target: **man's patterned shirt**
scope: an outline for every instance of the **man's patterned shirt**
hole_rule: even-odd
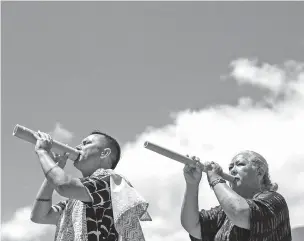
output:
[[[103,176],[99,175],[97,176],[93,176],[82,178],[80,178],[81,182],[87,189],[93,199],[93,203],[85,203],[86,210],[86,214],[87,230],[88,241],[118,241],[119,236],[115,228],[114,223],[112,205],[111,201],[110,186],[110,176]],[[70,200],[65,200],[51,207],[58,212],[62,212],[65,208],[67,204]]]

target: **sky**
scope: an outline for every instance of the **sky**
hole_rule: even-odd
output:
[[[304,151],[302,146],[304,107],[304,60],[303,3],[298,2],[105,2],[1,2],[1,58],[1,112],[1,229],[2,241],[51,241],[54,237],[54,226],[32,224],[29,219],[31,207],[44,177],[32,145],[12,136],[12,132],[16,124],[51,133],[53,138],[75,147],[91,131],[97,129],[106,132],[116,138],[122,146],[122,158],[116,170],[128,178],[136,189],[149,203],[149,212],[154,221],[141,223],[147,241],[178,241],[189,240],[180,223],[180,213],[185,187],[182,164],[156,154],[142,147],[145,141],[150,141],[180,153],[199,156],[203,160],[217,161],[227,172],[229,162],[235,154],[244,149],[260,152],[268,160],[272,180],[278,183],[280,192],[288,203],[292,227],[304,226],[304,194],[302,184],[304,180]],[[199,207],[207,209],[218,204],[213,192],[208,186],[205,174],[200,184]],[[65,171],[77,177],[82,176],[69,162]],[[62,198],[55,192],[53,201],[58,202]]]

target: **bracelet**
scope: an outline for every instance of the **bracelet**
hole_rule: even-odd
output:
[[[213,187],[219,183],[225,183],[227,182],[223,179],[221,178],[219,178],[213,181],[209,184],[211,188],[215,188]]]
[[[46,178],[47,176],[50,172],[51,171],[56,167],[59,167],[56,165],[54,166],[48,170],[45,174]]]
[[[35,200],[45,202],[51,201],[51,199],[45,199],[39,198]]]

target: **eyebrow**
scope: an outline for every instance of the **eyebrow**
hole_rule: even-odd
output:
[[[237,164],[241,162],[242,161],[244,160],[237,160],[235,161],[234,162],[229,164],[228,168],[230,169],[234,164],[235,162]]]

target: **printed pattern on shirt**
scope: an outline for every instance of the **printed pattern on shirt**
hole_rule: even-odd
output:
[[[68,202],[68,200],[64,200],[66,201],[61,201],[58,203],[52,206],[53,211],[58,212],[62,212],[65,208]]]
[[[88,241],[87,234],[87,224],[85,216],[86,216],[86,208],[84,203],[78,200],[73,199],[69,199],[66,206],[59,219],[57,223],[57,226],[55,234],[55,241]]]
[[[252,199],[246,200],[250,208],[250,230],[245,229],[235,226],[228,218],[220,206],[218,206],[209,210],[201,210],[200,214],[200,218],[202,241],[247,241],[291,241],[291,232],[288,207],[283,196],[276,192],[265,192],[257,195]],[[200,240],[189,235],[191,240],[194,241]]]
[[[95,176],[93,177],[88,177],[80,179],[83,184],[87,189],[91,195],[93,202],[91,203],[86,203],[86,211],[87,229],[88,241],[96,241],[101,240],[114,241],[118,241],[118,234],[115,228],[114,223],[113,213],[111,200],[110,187],[110,176]]]
[[[246,200],[249,205],[251,213],[250,226],[250,241],[260,241],[262,236],[265,240],[274,241],[272,240],[281,241],[287,241],[291,240],[291,233],[289,213],[288,207],[286,202],[282,195],[278,193],[274,192],[269,192],[265,193],[262,193],[257,197],[252,200]]]
[[[100,175],[98,176],[93,176],[84,178],[80,178],[80,180],[87,189],[92,197],[93,203],[83,202],[85,205],[87,237],[85,240],[92,241],[118,241],[119,236],[115,228],[113,214],[111,198],[110,189],[110,176],[104,176]],[[73,200],[66,200],[58,203],[51,208],[56,212],[62,212],[66,208],[68,204],[72,205],[74,207],[70,207],[74,210],[77,206]],[[73,241],[74,240],[72,231],[69,235]],[[85,239],[77,240],[78,241],[84,240]]]

